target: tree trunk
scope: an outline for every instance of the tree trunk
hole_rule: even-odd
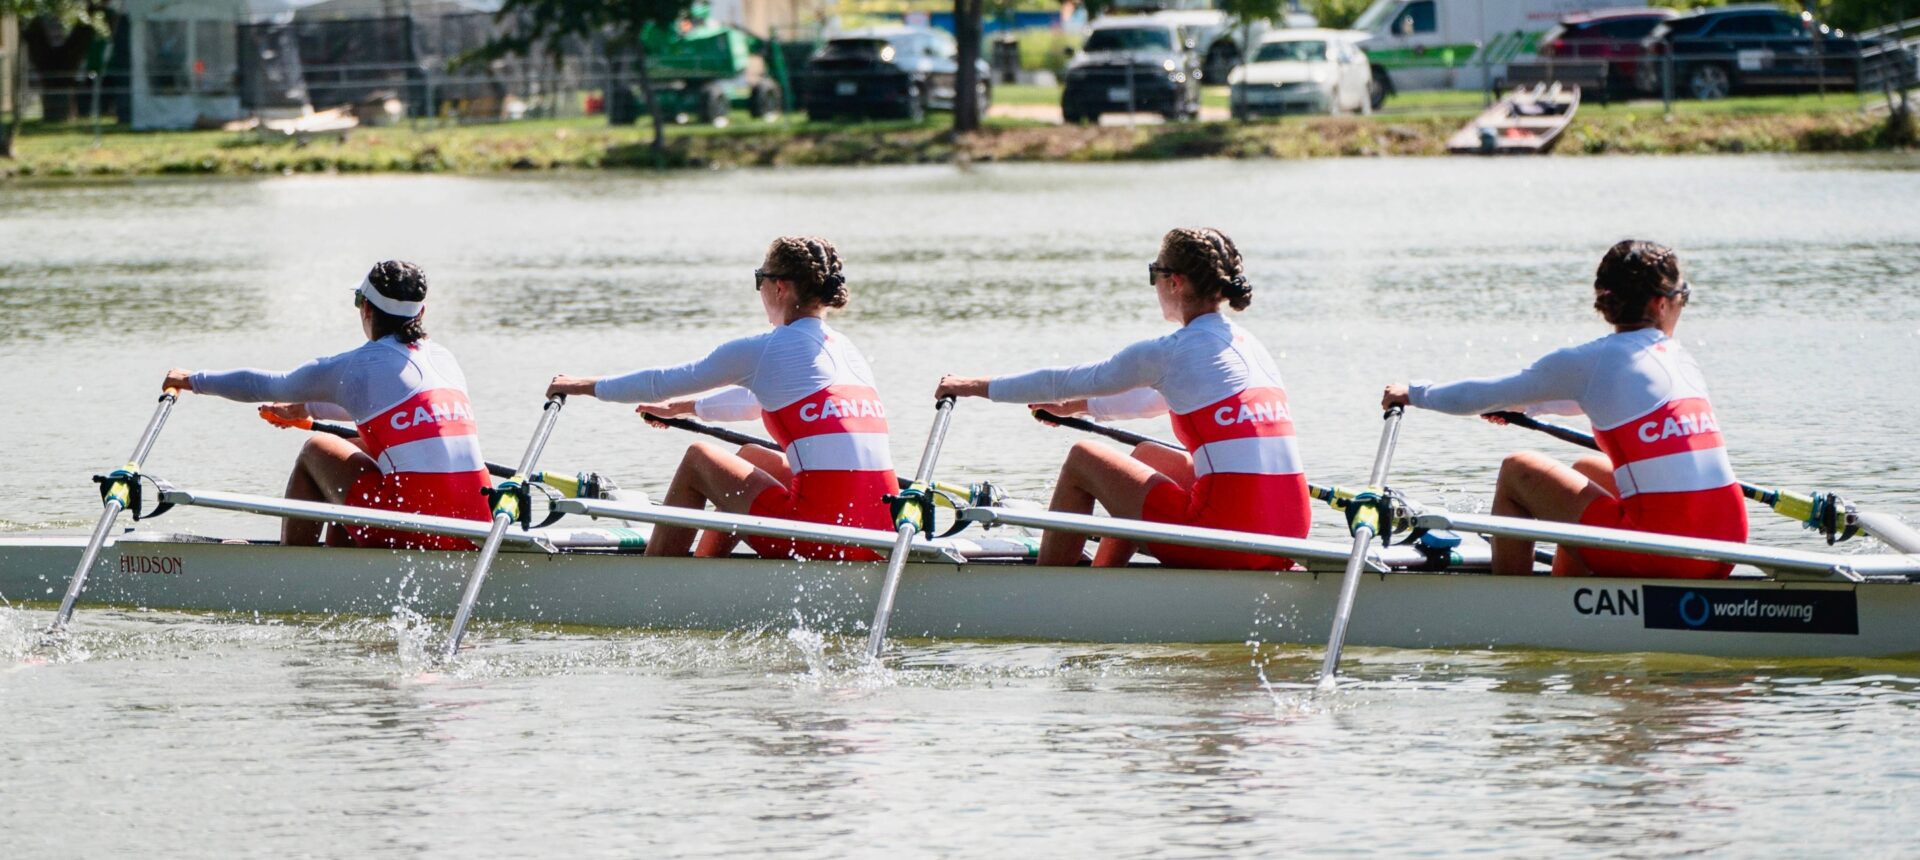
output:
[[[651,145],[657,163],[664,159],[666,143],[666,126],[663,111],[656,96],[647,67],[648,53],[643,39],[636,39],[637,52],[636,67],[642,94],[646,102],[653,128],[653,139]]]
[[[954,0],[954,16],[956,33],[958,70],[956,74],[953,128],[955,132],[977,131],[981,124],[980,107],[977,97],[980,83],[977,64],[981,54],[981,0]]]
[[[18,34],[23,27],[16,15],[14,19],[16,35],[13,51],[0,73],[6,75],[9,81],[9,117],[7,125],[0,136],[0,156],[10,160],[16,157],[17,145],[23,121],[25,62],[24,53],[20,48]]]
[[[29,21],[22,21],[19,29],[20,40],[33,66],[40,70],[42,83],[41,103],[43,118],[48,121],[66,121],[80,118],[83,114],[81,93],[86,87],[84,65],[96,35],[92,27],[82,25],[66,32],[55,18],[42,17]]]

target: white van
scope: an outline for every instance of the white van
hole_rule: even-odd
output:
[[[1479,89],[1504,76],[1506,62],[1533,57],[1542,34],[1568,15],[1605,8],[1642,8],[1647,0],[1375,0],[1352,26],[1371,35],[1362,46],[1371,62],[1377,103],[1389,92],[1430,89]]]

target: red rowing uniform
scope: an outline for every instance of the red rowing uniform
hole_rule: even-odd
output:
[[[1310,525],[1309,498],[1286,393],[1273,359],[1257,340],[1219,313],[1201,315],[1170,335],[1133,344],[1106,361],[1072,367],[1046,369],[991,380],[988,397],[996,401],[1026,403],[1058,402],[1088,397],[1090,413],[1102,419],[1135,418],[1170,413],[1175,434],[1191,456],[1195,480],[1190,488],[1171,480],[1154,485],[1145,501],[1143,517],[1150,521],[1290,537],[1305,537]],[[1210,569],[1286,569],[1293,563],[1280,557],[1149,543],[1144,548],[1166,565]]]
[[[478,520],[491,518],[483,491],[490,483],[479,445],[475,420],[461,369],[449,351],[426,339],[408,345],[388,336],[344,353],[314,360],[286,373],[241,370],[194,374],[194,390],[246,402],[303,401],[314,419],[354,421],[360,432],[360,444],[379,466],[379,473],[363,476],[349,489],[347,503],[359,507]],[[466,539],[346,525],[346,531],[356,545],[401,548],[472,549]]]
[[[1594,500],[1581,515],[1581,524],[1739,542],[1749,536],[1746,510],[1699,367],[1682,346],[1653,327],[1610,335],[1548,354],[1527,369],[1505,378],[1466,381],[1436,386],[1418,383],[1409,388],[1412,405],[1457,414],[1473,414],[1532,405],[1535,412],[1584,413],[1591,419],[1599,445],[1612,464],[1618,495]],[[1723,578],[1731,571],[1731,564],[1578,548],[1575,552],[1595,574],[1662,578]]]
[[[851,342],[816,317],[805,317],[771,331],[725,343],[704,359],[677,367],[643,370],[597,381],[594,396],[616,402],[645,403],[722,389],[696,402],[696,415],[715,422],[761,419],[783,450],[794,477],[790,486],[766,490],[750,504],[754,515],[891,531],[891,516],[883,497],[898,490],[888,444],[886,415],[867,362]],[[746,541],[760,556],[870,560],[879,558],[868,550],[750,536]]]

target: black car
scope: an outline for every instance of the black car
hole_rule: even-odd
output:
[[[1067,123],[1092,122],[1106,112],[1157,112],[1172,120],[1194,118],[1199,113],[1201,68],[1192,46],[1177,26],[1144,18],[1124,18],[1096,23],[1082,48],[1066,68],[1062,102],[1062,116]]]
[[[844,116],[922,119],[929,110],[952,110],[956,98],[957,47],[951,34],[935,28],[899,27],[852,32],[831,39],[807,62],[799,84],[802,105],[814,120]],[[981,113],[985,113],[991,97],[989,66],[979,61],[978,96]]]
[[[1655,28],[1646,40],[1648,56],[1638,69],[1637,84],[1651,94],[1664,90],[1663,70],[1671,69],[1674,94],[1701,99],[1719,99],[1738,92],[1803,89],[1822,86],[1851,89],[1858,85],[1863,63],[1909,62],[1901,51],[1886,51],[1883,43],[1846,37],[1812,21],[1811,17],[1790,13],[1771,5],[1747,5],[1716,8],[1678,17]]]

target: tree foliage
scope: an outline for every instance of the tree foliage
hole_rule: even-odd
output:
[[[107,34],[107,19],[104,10],[96,8],[84,0],[0,0],[0,19],[14,17],[19,23],[19,33],[23,48],[30,27],[43,25],[58,29],[63,35],[81,27],[90,28],[99,35]],[[10,82],[11,104],[7,105],[8,123],[0,132],[0,157],[12,158],[19,130],[24,118],[24,82],[26,75],[25,51],[20,49],[0,71]]]
[[[665,147],[665,119],[648,74],[646,41],[650,30],[667,31],[692,11],[694,0],[505,0],[494,20],[507,25],[506,30],[462,62],[490,60],[506,56],[544,54],[558,60],[571,46],[607,39],[609,60],[615,60],[626,49],[634,52],[637,76],[652,119],[655,150]],[[610,87],[607,100],[610,117],[615,94]]]
[[[1321,26],[1333,29],[1349,29],[1370,4],[1371,0],[1309,0],[1306,4],[1308,10],[1317,20]]]

